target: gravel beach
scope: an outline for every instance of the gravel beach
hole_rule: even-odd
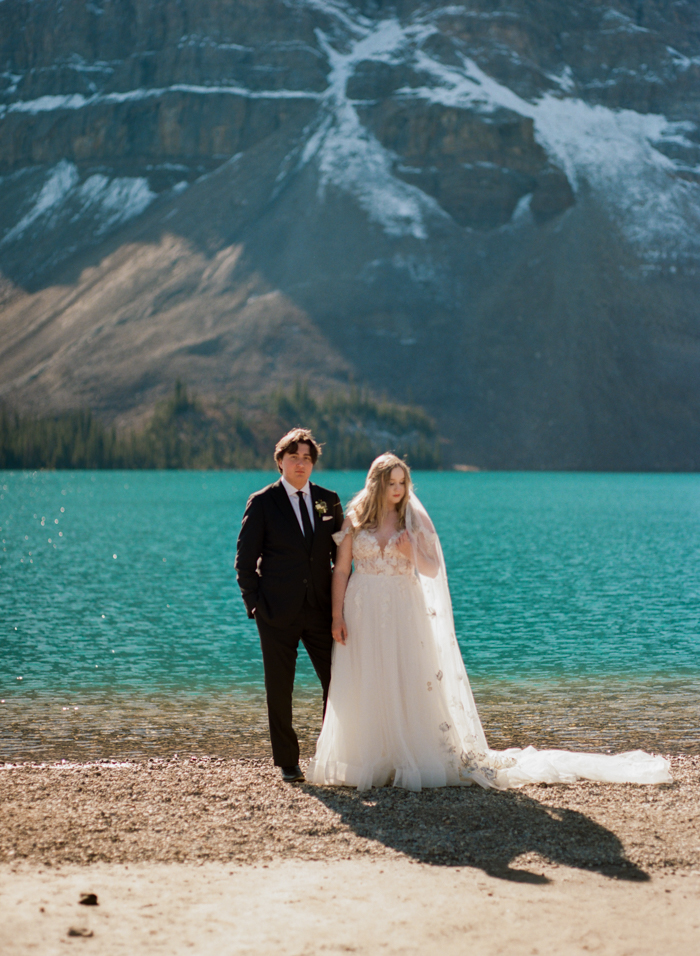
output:
[[[657,786],[607,785],[534,786],[508,792],[485,791],[477,787],[428,790],[418,794],[387,788],[361,793],[347,789],[284,785],[268,759],[183,757],[127,762],[5,764],[0,773],[0,907],[7,916],[0,931],[2,953],[59,953],[76,944],[101,953],[208,953],[423,952],[439,945],[445,953],[462,952],[468,943],[481,953],[696,953],[700,939],[700,756],[672,755],[673,784]],[[101,904],[94,909],[77,903],[80,891],[96,892]],[[508,928],[494,934],[483,921],[505,921]]]
[[[426,790],[418,794],[387,787],[361,793],[348,789],[283,784],[269,759],[178,758],[125,763],[105,761],[87,764],[7,765],[0,772],[0,862],[25,861],[46,866],[66,864],[217,861],[250,864],[282,859],[327,860],[404,857],[433,864],[471,867],[506,875],[510,868],[533,873],[542,862],[620,874],[624,878],[643,878],[643,873],[700,869],[700,756],[678,755],[672,757],[673,784],[646,786],[582,783],[566,786],[539,785],[506,792],[486,791],[478,787]]]

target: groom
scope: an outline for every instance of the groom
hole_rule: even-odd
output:
[[[249,616],[256,621],[262,649],[270,733],[274,763],[281,768],[283,780],[290,783],[305,780],[299,765],[299,745],[292,723],[292,696],[298,645],[302,641],[323,687],[324,714],[330,681],[332,637],[331,632],[331,572],[336,550],[331,534],[340,530],[344,520],[338,494],[311,483],[309,479],[321,449],[308,429],[294,428],[277,443],[274,457],[281,475],[278,481],[251,496],[246,507],[238,540],[236,562],[237,578]]]

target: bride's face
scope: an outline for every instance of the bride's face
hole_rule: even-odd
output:
[[[386,502],[389,508],[395,508],[400,504],[404,497],[406,492],[406,480],[404,470],[400,467],[396,465],[391,471],[386,492]]]

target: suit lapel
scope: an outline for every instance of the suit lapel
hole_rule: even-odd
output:
[[[280,512],[290,526],[297,538],[299,544],[305,548],[305,541],[301,528],[286,490],[280,481],[272,485],[273,494],[273,498],[278,507]]]
[[[314,515],[314,523],[315,531],[317,531],[324,515],[315,508],[316,503],[320,501],[326,502],[318,487],[312,483],[310,483],[311,496]]]
[[[316,502],[321,501],[325,503],[328,508],[328,504],[325,498],[317,486],[312,483],[310,485],[312,503],[314,507],[314,543],[323,540],[323,536],[318,533],[322,527],[324,514],[319,512],[315,507]]]

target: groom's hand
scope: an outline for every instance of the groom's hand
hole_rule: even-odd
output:
[[[348,635],[346,623],[343,618],[338,619],[340,620],[334,619],[332,623],[332,638],[338,643],[342,645],[346,644]]]

